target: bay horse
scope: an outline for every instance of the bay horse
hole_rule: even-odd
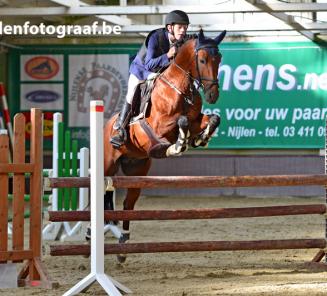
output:
[[[196,35],[192,35],[185,41],[177,43],[178,49],[177,54],[168,67],[156,78],[151,95],[150,110],[143,119],[130,123],[128,127],[128,141],[118,149],[114,149],[109,140],[115,132],[113,126],[117,118],[118,114],[109,119],[104,128],[104,168],[105,176],[114,176],[120,167],[126,176],[146,176],[151,166],[151,158],[161,158],[180,155],[187,149],[189,143],[193,147],[206,146],[210,138],[220,123],[220,118],[216,115],[205,115],[201,114],[202,102],[201,97],[194,84],[202,88],[206,102],[215,104],[219,97],[218,70],[221,58],[218,46],[225,36],[225,30],[214,39],[205,37],[202,30]],[[136,202],[140,195],[141,189],[129,188],[123,203],[124,210],[133,210]],[[122,232],[119,242],[124,243],[129,240],[129,221],[123,221]],[[105,196],[105,209],[112,209],[112,192],[107,192]],[[119,255],[118,260],[123,263],[126,259],[126,255]]]

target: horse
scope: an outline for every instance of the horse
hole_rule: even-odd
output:
[[[211,137],[220,123],[220,118],[216,115],[205,115],[201,114],[202,104],[202,99],[195,85],[202,88],[205,99],[209,104],[214,104],[218,100],[219,94],[218,71],[222,56],[219,51],[218,46],[225,36],[226,30],[213,39],[205,37],[201,29],[197,35],[192,35],[186,40],[175,43],[178,48],[177,54],[167,68],[157,76],[153,84],[150,102],[150,109],[143,118],[129,124],[128,129],[128,138],[126,144],[115,150],[109,140],[115,132],[113,126],[118,116],[118,113],[108,120],[104,127],[104,168],[105,176],[114,176],[120,167],[123,173],[128,176],[146,176],[151,166],[151,158],[162,158],[180,155],[187,150],[189,144],[193,147],[206,146]],[[123,204],[123,210],[133,210],[140,195],[141,189],[128,188]],[[125,243],[130,239],[129,226],[129,221],[123,221],[122,233],[118,243]],[[104,209],[113,209],[112,198],[112,192],[106,192]],[[118,260],[123,263],[126,259],[126,255],[119,255]]]

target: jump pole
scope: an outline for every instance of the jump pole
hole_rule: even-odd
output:
[[[129,289],[104,273],[104,235],[103,231],[104,225],[104,215],[99,213],[104,213],[104,168],[103,164],[104,160],[103,141],[103,116],[104,108],[103,101],[96,100],[90,102],[90,140],[91,162],[91,216],[91,273],[64,294],[64,296],[75,295],[82,291],[86,290],[96,281],[100,284],[105,291],[111,296],[121,296],[120,290],[126,293],[132,293]]]

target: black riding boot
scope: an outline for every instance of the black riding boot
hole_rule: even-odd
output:
[[[118,133],[110,139],[110,143],[112,144],[115,149],[118,149],[126,142],[127,138],[127,134],[125,129],[129,120],[129,119],[131,112],[131,106],[129,103],[125,102],[119,115],[114,125],[114,129],[119,131],[118,132]]]

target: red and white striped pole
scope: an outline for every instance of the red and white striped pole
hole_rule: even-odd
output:
[[[8,132],[10,140],[11,146],[12,148],[13,146],[13,130],[11,121],[10,116],[9,108],[8,107],[7,100],[3,83],[0,82],[0,95],[2,107],[3,114],[5,122]]]
[[[4,120],[3,122],[3,117],[1,109],[0,110],[0,127],[1,131],[3,129],[5,129]]]

